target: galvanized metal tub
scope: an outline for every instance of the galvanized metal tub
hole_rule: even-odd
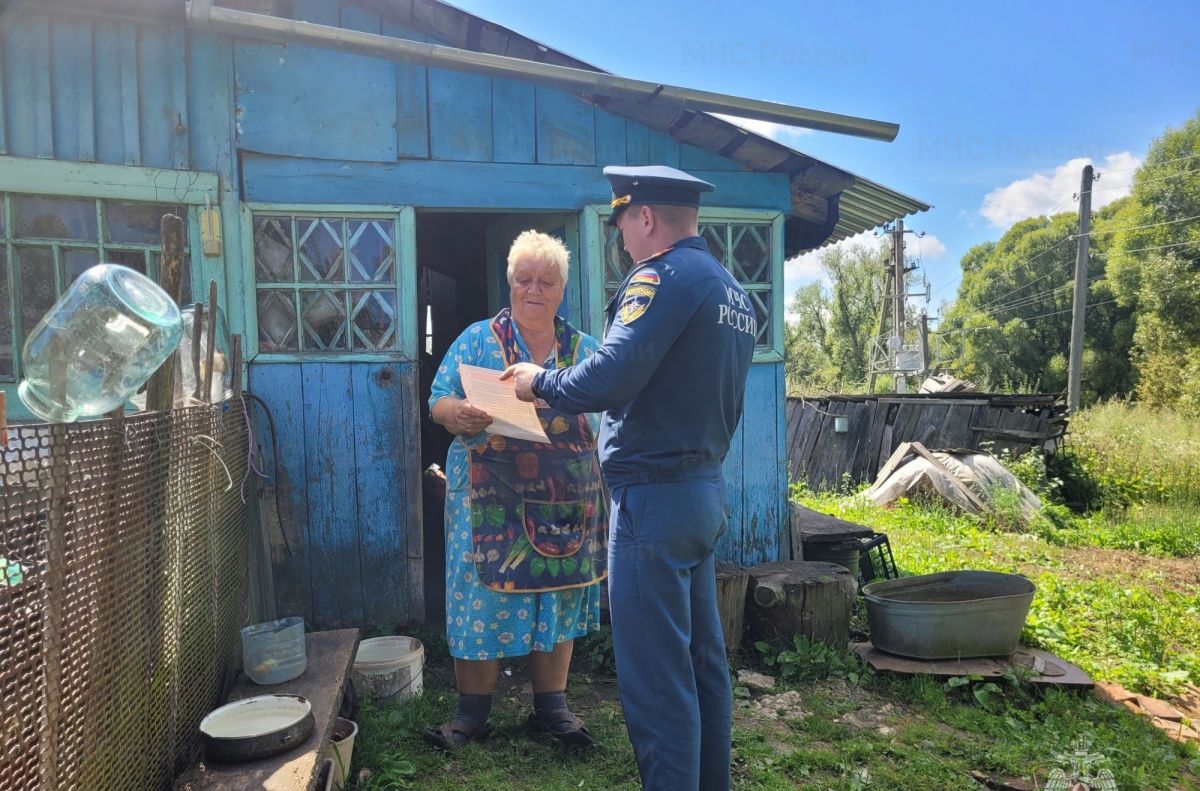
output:
[[[967,570],[947,572],[874,582],[863,588],[872,643],[881,650],[902,656],[923,659],[940,659],[1011,655],[1016,649],[1035,591],[1034,583],[1019,575]]]

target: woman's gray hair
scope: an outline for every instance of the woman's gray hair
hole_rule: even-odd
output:
[[[507,258],[506,278],[510,286],[512,285],[514,268],[517,261],[527,257],[545,264],[554,264],[564,285],[567,281],[569,268],[569,250],[560,240],[548,234],[534,230],[526,230],[518,235],[510,248]]]

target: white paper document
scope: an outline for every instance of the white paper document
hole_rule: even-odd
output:
[[[490,415],[494,421],[485,429],[489,433],[542,443],[549,443],[533,403],[521,401],[516,397],[514,381],[499,381],[501,371],[468,365],[460,365],[459,370],[461,381],[468,401],[474,406]]]

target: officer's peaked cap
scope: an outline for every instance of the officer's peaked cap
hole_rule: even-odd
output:
[[[671,167],[659,165],[646,166],[607,166],[602,170],[612,187],[612,206],[613,212],[608,221],[608,225],[615,225],[618,217],[628,206],[638,204],[699,206],[701,193],[714,191],[714,185]]]

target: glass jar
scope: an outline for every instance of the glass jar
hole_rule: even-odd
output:
[[[27,336],[21,360],[24,377],[17,392],[25,406],[36,415],[49,422],[70,422],[80,417],[102,415],[124,404],[144,382],[158,369],[180,342],[182,331],[180,312],[173,300],[155,282],[133,270],[116,264],[102,264],[86,269]]]

